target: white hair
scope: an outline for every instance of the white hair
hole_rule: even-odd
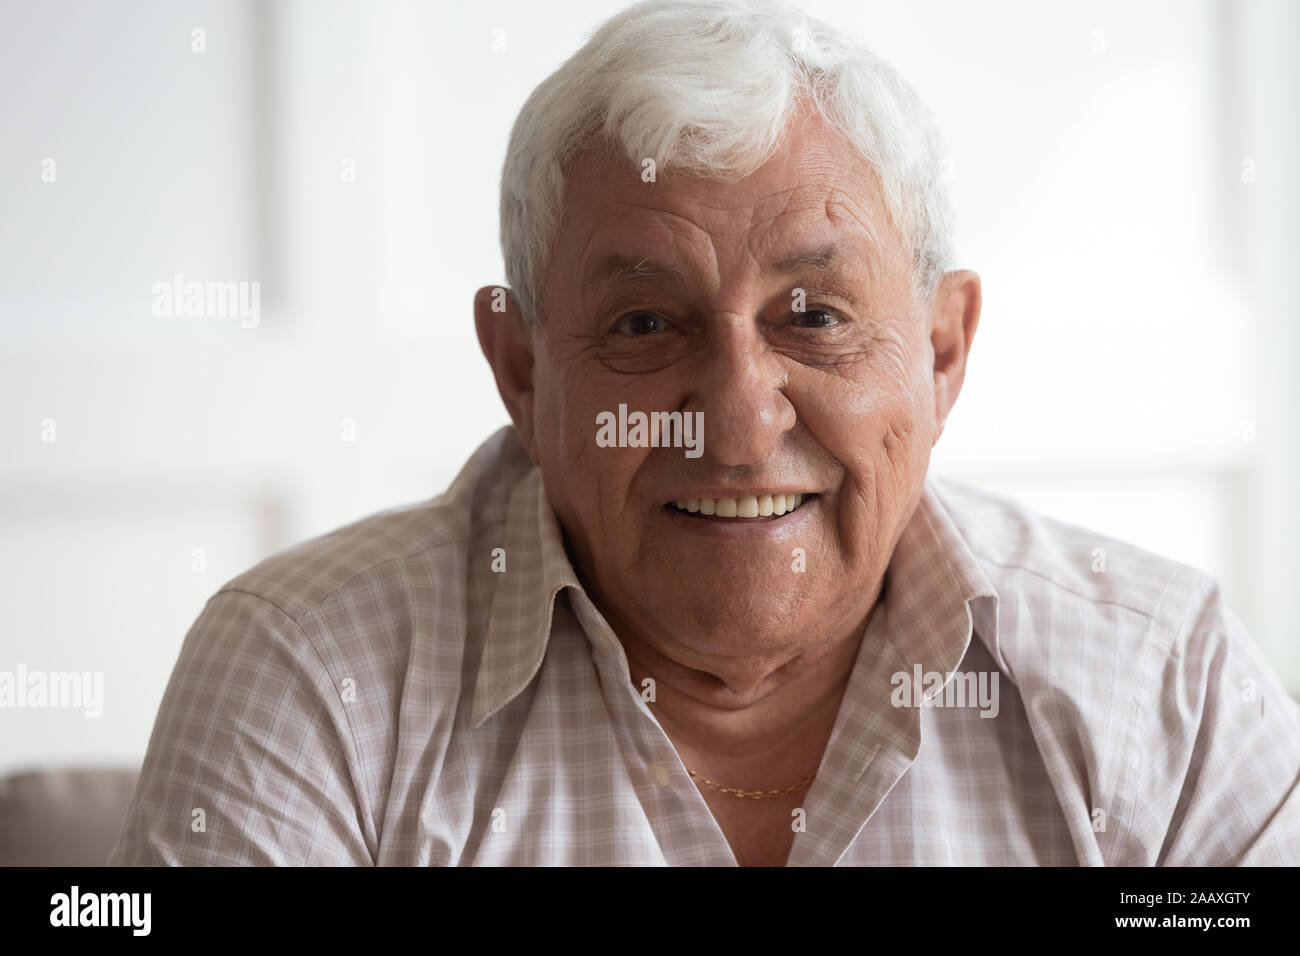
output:
[[[794,9],[764,0],[645,0],[607,20],[583,47],[533,90],[514,124],[502,173],[500,223],[506,277],[527,323],[542,321],[543,279],[562,210],[568,160],[597,136],[617,147],[639,168],[644,158],[654,158],[656,167],[733,180],[753,173],[774,155],[793,112],[804,99],[875,170],[891,222],[910,256],[913,292],[928,298],[951,261],[951,217],[942,168],[942,145],[933,120],[910,86],[891,66],[841,32]]]

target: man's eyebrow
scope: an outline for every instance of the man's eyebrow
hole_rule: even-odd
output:
[[[645,257],[635,258],[615,253],[606,258],[596,277],[598,281],[612,283],[654,283],[669,280],[682,281],[682,274],[673,267]],[[772,263],[765,270],[767,274],[785,275],[803,268],[825,271],[835,266],[841,258],[841,249],[836,243],[828,243],[820,246],[795,252]]]
[[[840,257],[840,248],[834,243],[828,243],[818,247],[799,251],[784,257],[771,264],[766,271],[770,274],[787,274],[802,268],[811,268],[817,270],[827,270],[836,264]]]
[[[646,257],[637,259],[613,253],[604,262],[597,275],[598,281],[618,283],[658,282],[667,279],[681,279],[681,274],[672,267],[652,260]]]

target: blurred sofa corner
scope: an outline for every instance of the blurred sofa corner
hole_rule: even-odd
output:
[[[0,866],[104,866],[116,842],[140,771],[134,767],[67,767],[16,772],[0,779]]]

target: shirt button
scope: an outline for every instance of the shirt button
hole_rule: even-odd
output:
[[[664,787],[668,785],[670,778],[669,770],[661,762],[653,762],[647,766],[647,772],[650,779],[653,784],[658,787]]]

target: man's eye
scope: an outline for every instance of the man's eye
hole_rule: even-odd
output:
[[[668,325],[663,318],[653,313],[647,312],[634,312],[619,318],[614,327],[614,332],[636,336],[642,336],[662,331]]]
[[[811,309],[796,314],[796,318],[793,324],[800,327],[811,328],[826,328],[841,324],[842,320],[838,313],[824,309]]]

